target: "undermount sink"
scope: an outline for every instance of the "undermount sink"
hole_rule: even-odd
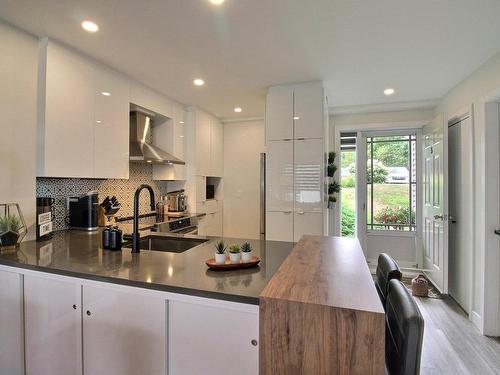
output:
[[[192,248],[202,244],[208,241],[207,239],[187,238],[178,238],[161,236],[153,235],[149,235],[141,238],[140,243],[140,250],[149,250],[167,252],[177,253],[181,253],[186,251]],[[131,248],[131,242],[127,242],[122,245],[126,248]]]

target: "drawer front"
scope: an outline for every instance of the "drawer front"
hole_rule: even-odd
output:
[[[198,202],[197,205],[197,213],[208,213],[206,214],[222,211],[222,201],[216,200],[208,200],[204,202]]]

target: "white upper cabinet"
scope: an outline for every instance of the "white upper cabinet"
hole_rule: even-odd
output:
[[[211,161],[211,117],[203,111],[196,111],[196,118],[195,131],[196,136],[195,140],[196,144],[196,175],[209,176],[212,170]]]
[[[267,147],[266,174],[266,211],[293,211],[294,203],[293,168],[293,141],[269,141]]]
[[[223,124],[218,120],[212,117],[211,122],[211,132],[210,137],[211,141],[210,148],[211,152],[210,153],[210,167],[209,176],[222,177],[223,175]]]
[[[307,138],[323,138],[325,133],[324,124],[324,91],[321,82],[313,82],[295,86],[294,91],[294,112],[293,116],[294,132],[294,139]]]
[[[129,91],[127,81],[103,65],[55,43],[42,40],[40,48],[39,68],[38,123],[38,177],[128,178],[129,143],[128,136],[128,119]]]
[[[95,101],[94,134],[94,176],[101,178],[118,178],[127,179],[129,174],[129,87],[126,82],[113,72],[103,69],[99,69],[94,72],[96,89],[94,93]],[[111,95],[103,95],[103,93],[108,93]]]
[[[325,132],[324,107],[325,100],[323,87],[321,82],[310,82],[301,84],[282,86],[277,86],[269,88],[266,103],[266,141],[296,139],[324,138]]]
[[[293,139],[293,98],[294,94],[293,87],[289,86],[276,86],[270,88],[267,95],[266,106],[266,140],[276,140]]]
[[[294,181],[295,211],[300,213],[307,212],[322,212],[324,204],[323,200],[324,178],[324,162],[323,139],[307,139],[305,140],[298,140],[294,142]]]
[[[184,128],[185,120],[185,109],[180,105],[175,105],[173,109],[173,117],[168,119],[164,123],[155,125],[153,128],[153,140],[154,144],[178,158],[185,161],[185,132]],[[153,180],[186,180],[186,166],[178,164],[170,165],[165,165],[155,164],[153,167]]]

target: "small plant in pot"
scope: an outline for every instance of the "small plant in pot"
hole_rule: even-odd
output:
[[[241,255],[240,246],[235,244],[230,246],[229,250],[231,263],[240,263],[241,257]]]
[[[224,241],[221,240],[215,244],[216,251],[215,254],[215,258],[216,264],[224,264],[226,261],[227,257],[226,250],[227,246],[225,245]]]
[[[17,244],[20,235],[18,230],[21,228],[22,224],[20,220],[17,216],[11,214],[7,214],[0,217],[0,246],[13,246]]]
[[[247,242],[246,242],[241,245],[241,257],[243,262],[247,262],[251,261],[252,255],[252,246]]]

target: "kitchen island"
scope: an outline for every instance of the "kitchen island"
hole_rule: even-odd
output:
[[[3,251],[0,255],[0,296],[3,302],[0,311],[0,328],[6,332],[0,346],[12,348],[10,356],[0,352],[0,364],[9,362],[9,374],[23,373],[26,363],[26,373],[53,374],[219,374],[257,374],[259,370],[259,345],[261,373],[311,373],[305,363],[331,353],[332,346],[320,349],[327,342],[342,340],[357,349],[336,357],[317,373],[343,373],[368,368],[378,374],[383,358],[383,310],[373,285],[368,283],[369,272],[362,253],[352,244],[346,248],[347,257],[343,260],[341,243],[328,242],[328,237],[304,237],[298,245],[286,242],[234,239],[225,239],[227,244],[250,242],[262,262],[259,267],[244,270],[219,272],[208,270],[205,261],[214,255],[214,245],[218,238],[205,238],[197,236],[177,236],[206,241],[186,251],[177,253],[143,250],[138,254],[132,254],[129,248],[115,252],[101,249],[101,235],[72,231],[56,232],[51,240],[25,242],[16,250]],[[321,329],[330,329],[319,336],[305,335],[292,306],[300,295],[301,305],[310,322],[322,321]],[[319,318],[336,306],[343,311],[334,322]],[[293,351],[278,342],[282,334],[292,343],[301,343]],[[350,293],[354,301],[365,299],[365,303],[345,304]],[[320,354],[311,357],[305,347],[315,347]],[[343,281],[331,277],[333,271],[348,278]],[[15,348],[25,347],[25,355],[15,355]],[[363,316],[373,320],[373,325],[364,325]],[[286,309],[274,304],[277,300],[287,303]],[[278,368],[265,365],[278,359]],[[325,299],[310,297],[316,294],[333,297]],[[360,337],[356,344],[350,338],[353,334]],[[360,368],[362,361],[373,363]],[[348,268],[349,272],[341,272],[342,265]],[[338,367],[331,364],[336,361],[343,362]],[[323,305],[326,310],[314,310]],[[322,255],[324,262],[317,262]]]

